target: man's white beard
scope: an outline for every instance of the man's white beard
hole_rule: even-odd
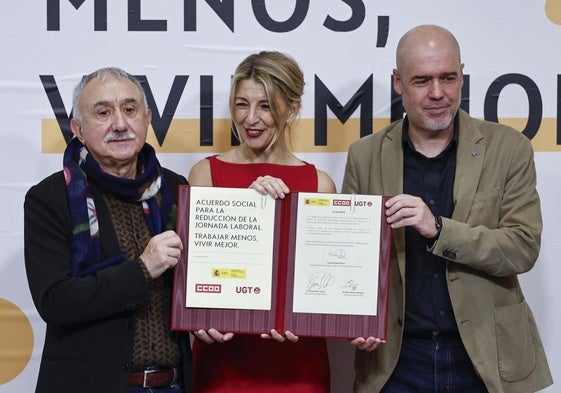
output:
[[[448,128],[452,122],[454,117],[450,115],[448,115],[443,119],[438,121],[431,119],[425,119],[424,124],[424,128],[428,130],[435,131],[439,131]]]

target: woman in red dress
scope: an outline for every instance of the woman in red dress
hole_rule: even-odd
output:
[[[262,52],[249,56],[239,65],[232,79],[230,103],[234,132],[241,143],[228,152],[201,160],[193,166],[189,175],[190,185],[246,188],[250,187],[263,194],[267,193],[276,198],[283,198],[291,191],[324,192],[335,192],[334,182],[326,173],[299,159],[288,149],[286,136],[300,111],[304,84],[303,74],[297,63],[288,56],[278,52]],[[330,376],[326,342],[323,338],[300,338],[289,332],[268,332],[261,335],[252,335],[225,333],[211,329],[194,332],[196,339],[193,346],[195,392],[200,393],[263,393],[328,393]]]

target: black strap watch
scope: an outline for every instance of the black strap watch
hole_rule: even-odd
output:
[[[437,233],[433,239],[434,240],[438,239],[439,236],[442,228],[442,218],[440,215],[436,215],[438,216],[435,216],[435,227],[437,231]]]
[[[439,237],[442,227],[442,220],[441,216],[435,216],[435,227],[437,230],[437,232],[435,236],[426,240],[427,244],[427,245],[429,248],[433,246],[436,241]]]

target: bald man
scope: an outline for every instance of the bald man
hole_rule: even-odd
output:
[[[538,258],[542,224],[532,147],[528,138],[512,128],[475,119],[459,108],[464,69],[457,40],[447,29],[432,25],[421,25],[407,32],[398,43],[393,80],[395,90],[401,95],[407,117],[350,145],[342,189],[344,193],[395,195],[385,204],[388,222],[395,232],[391,265],[387,341],[375,337],[357,338],[350,343],[357,346],[355,392],[411,393],[438,392],[456,392],[529,393],[548,387],[552,381],[544,351],[534,319],[522,292],[517,276],[530,270]]]

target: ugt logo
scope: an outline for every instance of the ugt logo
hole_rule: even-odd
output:
[[[236,289],[236,293],[249,294],[258,294],[261,292],[260,287],[241,286],[237,286]]]

